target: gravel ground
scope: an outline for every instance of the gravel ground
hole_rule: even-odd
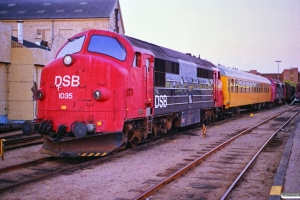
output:
[[[163,179],[168,170],[171,172],[189,161],[194,155],[198,155],[204,154],[202,150],[222,140],[230,134],[246,128],[276,113],[288,108],[287,105],[279,108],[274,109],[263,112],[254,113],[254,116],[244,115],[226,123],[208,127],[208,138],[202,138],[200,129],[191,130],[183,134],[172,135],[169,139],[158,140],[151,144],[152,148],[148,144],[137,149],[123,156],[120,156],[108,162],[90,167],[46,180],[31,184],[0,194],[0,199],[103,199],[112,199],[119,200],[132,199],[153,184]],[[38,153],[40,145],[34,147],[24,148],[20,150],[7,152],[5,155],[5,160],[0,163],[2,167],[35,159],[38,157],[43,157],[46,155]]]

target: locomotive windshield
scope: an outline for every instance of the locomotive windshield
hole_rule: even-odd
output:
[[[70,41],[61,49],[62,50],[58,53],[57,58],[58,58],[62,57],[68,54],[73,54],[79,52],[82,48],[83,43],[85,38],[85,36],[81,36],[79,37],[67,39]]]
[[[115,38],[110,37],[106,36],[98,35],[93,35],[91,38],[90,43],[88,47],[88,51],[107,55],[122,61],[124,61],[126,57],[126,53],[125,49],[121,43]]]

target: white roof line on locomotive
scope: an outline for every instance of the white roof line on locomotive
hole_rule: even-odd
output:
[[[178,58],[179,59],[194,63],[199,67],[209,69],[211,70],[214,65],[210,62],[206,60],[199,58],[187,55],[187,54],[174,50],[167,48],[148,42],[135,38],[125,35],[123,35],[133,46],[143,48],[152,51],[156,59],[157,58],[162,59],[174,62],[178,62]]]
[[[256,75],[242,71],[234,69],[229,68],[221,65],[217,65],[217,68],[220,70],[221,76],[225,76],[229,77],[234,78],[245,80],[255,81],[258,82],[271,84],[270,80],[267,79],[267,78],[257,75]]]

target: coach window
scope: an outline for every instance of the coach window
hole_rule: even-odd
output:
[[[234,92],[234,79],[231,79],[230,88],[230,90],[233,94]],[[228,89],[229,91],[229,88]]]
[[[250,83],[251,82],[247,81],[247,92],[250,93]]]
[[[251,82],[249,82],[249,93],[251,93]]]
[[[230,79],[228,79],[228,92],[230,92],[230,90],[231,84]]]
[[[250,82],[250,86],[249,91],[251,94],[253,91],[253,84],[254,83]]]
[[[262,83],[258,84],[260,85],[260,93],[262,93]]]
[[[238,80],[235,80],[235,93],[238,93]]]
[[[243,81],[244,93],[248,92],[246,91],[247,87],[247,85],[246,81]]]
[[[254,83],[254,90],[256,94],[258,91],[258,84],[256,83]]]
[[[141,53],[140,52],[136,52],[134,57],[133,66],[133,67],[140,68],[141,64]]]
[[[243,91],[243,83],[242,82],[244,81],[240,80],[239,81],[239,85],[240,91],[238,92],[242,93]]]

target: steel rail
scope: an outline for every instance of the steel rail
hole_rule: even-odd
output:
[[[44,161],[48,161],[52,158],[50,157],[46,157],[32,161],[24,163],[18,164],[16,165],[3,168],[0,168],[0,174],[3,173],[4,173],[15,170],[20,169],[31,166],[41,163],[46,162]]]
[[[221,198],[221,200],[224,200],[229,194],[237,183],[245,173],[251,165],[256,159],[263,149],[265,149],[273,139],[279,131],[285,127],[295,116],[299,114],[300,111],[299,111],[294,115],[283,125],[276,131],[270,136],[270,137],[263,145],[259,150],[253,157],[247,165],[238,176],[233,182],[231,185],[224,194]]]
[[[18,138],[19,139],[6,140],[4,143],[4,150],[7,151],[16,149],[24,147],[32,146],[33,145],[42,144],[43,142],[43,138],[40,136],[32,136],[34,137]]]
[[[35,136],[20,138],[6,139],[5,144],[8,145],[16,143],[19,143],[24,141],[28,141],[41,138],[43,137],[39,135],[40,136]]]
[[[237,135],[228,140],[216,147],[197,159],[181,169],[174,173],[170,176],[161,181],[157,184],[153,186],[149,189],[147,190],[143,193],[134,198],[134,200],[146,199],[150,197],[149,196],[153,194],[159,190],[165,185],[178,178],[182,176],[182,175],[202,162],[207,158],[212,155],[217,151],[226,146],[239,137],[249,132],[265,123],[282,114],[295,108],[294,106],[293,108],[283,111],[269,118],[258,124],[243,131]]]
[[[1,133],[0,135],[0,139],[8,139],[21,138],[23,136],[25,135],[23,133],[19,134],[12,135],[2,136],[6,134],[7,133]]]
[[[54,177],[60,174],[69,173],[79,169],[83,169],[89,166],[97,164],[108,161],[112,158],[113,155],[112,154],[105,157],[98,157],[94,158],[88,157],[84,158],[89,160],[86,161],[83,161],[77,164],[69,166],[65,166],[61,168],[35,177],[9,185],[5,186],[0,188],[0,194],[5,191],[19,187],[24,185],[27,184],[38,181],[45,180],[45,179]],[[46,158],[47,160],[45,161],[50,161],[63,160],[67,158],[63,157],[48,157]],[[31,166],[30,163],[29,161],[29,166]]]

